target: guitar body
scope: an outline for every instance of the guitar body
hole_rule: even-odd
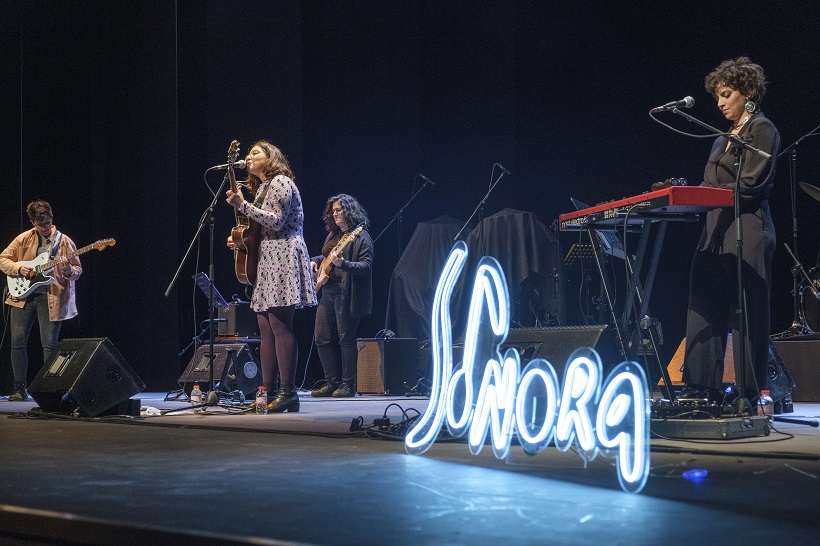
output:
[[[250,285],[255,285],[257,280],[257,274],[259,259],[259,250],[261,238],[261,224],[251,220],[249,227],[245,230],[246,258],[246,274]]]
[[[29,278],[20,276],[8,277],[8,289],[13,298],[21,299],[26,297],[33,291],[39,287],[49,285],[55,280],[53,276],[49,276],[44,273],[40,272],[37,268],[42,266],[49,261],[49,256],[48,252],[43,252],[32,260],[16,262],[31,269],[33,276]]]
[[[234,244],[235,258],[235,273],[238,281],[243,284],[253,286],[256,282],[257,275],[259,243],[261,236],[261,225],[256,222],[250,220],[246,217],[242,217],[238,218],[238,225],[231,230],[231,238]]]
[[[243,284],[248,285],[253,285],[248,276],[248,271],[247,264],[248,254],[246,240],[249,230],[248,221],[248,217],[242,217],[238,219],[238,225],[231,229],[231,238],[234,244],[235,262],[235,273],[238,281]]]
[[[322,261],[318,268],[318,272],[316,280],[315,289],[317,291],[328,282],[330,273],[334,267],[329,255],[322,260]],[[338,254],[346,246],[356,238],[362,230],[362,226],[359,226],[351,232],[344,235],[333,249]]]
[[[19,276],[7,276],[7,283],[9,292],[13,298],[20,299],[27,297],[32,291],[41,286],[46,286],[52,283],[56,278],[47,274],[59,263],[61,258],[69,259],[94,249],[101,250],[116,243],[114,239],[109,238],[101,240],[76,250],[67,255],[49,260],[49,252],[43,252],[32,260],[16,262],[21,265],[30,268],[31,272],[27,277]]]

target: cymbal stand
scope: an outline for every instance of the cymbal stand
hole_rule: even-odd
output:
[[[802,276],[807,282],[815,297],[819,299],[817,290],[813,288],[813,284],[811,279],[798,259],[795,254],[785,242],[783,245],[791,257],[795,264],[791,270],[793,278],[793,305],[794,319],[792,325],[785,331],[774,336],[781,339],[786,338],[814,333],[808,325],[802,313],[799,300],[801,293],[798,287],[800,283],[798,279]]]

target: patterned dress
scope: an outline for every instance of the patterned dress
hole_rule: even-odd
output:
[[[304,217],[300,194],[293,180],[283,174],[261,184],[257,192],[258,200],[252,205],[245,201],[238,210],[261,225],[261,230],[257,279],[251,300],[251,308],[256,312],[264,312],[270,308],[294,305],[297,309],[314,306],[318,303],[310,270],[309,255],[303,235],[303,223]]]

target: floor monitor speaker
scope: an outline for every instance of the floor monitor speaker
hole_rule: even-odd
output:
[[[611,339],[605,333],[608,329],[607,325],[591,325],[586,326],[537,327],[519,328],[511,328],[505,341],[500,348],[502,355],[507,348],[514,348],[519,354],[522,370],[531,359],[540,358],[549,361],[561,379],[567,362],[573,351],[581,347],[590,347],[595,349],[601,357],[604,368],[609,368],[623,360],[617,357],[618,353]],[[428,378],[432,377],[432,348],[426,347],[419,350],[419,371]],[[464,346],[459,344],[453,346],[453,365],[462,363]]]
[[[607,325],[591,325],[587,326],[567,326],[532,328],[511,328],[505,341],[501,346],[501,354],[508,348],[515,348],[521,357],[522,368],[531,360],[538,358],[544,359],[551,363],[559,377],[563,377],[563,371],[572,352],[581,347],[589,347],[595,349],[601,357],[604,369],[610,368],[622,360],[611,361],[615,353],[614,346],[610,347],[608,336],[601,335],[607,330]]]
[[[418,380],[418,341],[414,338],[394,338],[390,339],[357,339],[358,350],[357,371],[357,392],[361,394],[398,394],[403,395],[413,389]]]
[[[45,412],[72,413],[79,409],[85,415],[93,418],[145,389],[145,385],[108,338],[88,338],[86,339],[67,339],[59,342],[48,361],[42,368],[30,386],[29,391],[32,397]]]
[[[794,402],[820,402],[820,338],[817,333],[810,336],[801,336],[784,340],[774,340],[774,345],[790,371],[795,386],[791,396]]]
[[[217,390],[227,392],[242,391],[246,397],[252,395],[262,383],[261,370],[256,352],[249,343],[222,343],[213,345],[213,360],[210,351],[210,344],[199,347],[179,379],[180,384],[185,392],[189,395],[194,384],[199,384],[203,391],[210,390],[210,367],[212,359],[214,364],[214,377]]]

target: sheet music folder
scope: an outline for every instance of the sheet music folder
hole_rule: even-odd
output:
[[[192,276],[197,286],[204,294],[208,299],[210,296],[210,280],[207,274],[203,272],[201,272]],[[229,305],[214,285],[213,289],[214,303],[214,308],[224,308]]]

